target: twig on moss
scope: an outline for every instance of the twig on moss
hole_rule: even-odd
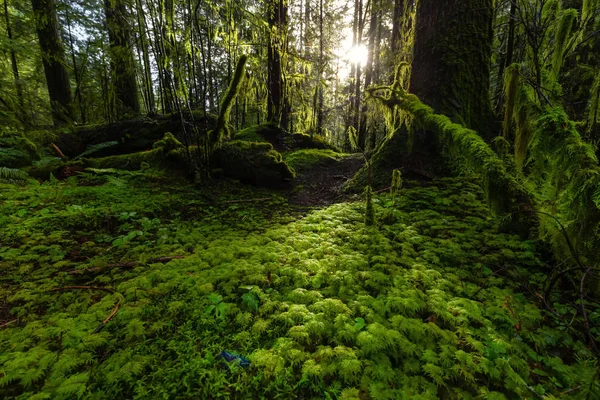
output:
[[[78,286],[67,286],[55,288],[54,288],[49,291],[55,292],[59,291],[74,290],[99,290],[106,291],[110,293],[114,293],[114,289],[108,287],[90,286],[82,286],[76,285]]]
[[[0,324],[0,329],[4,328],[5,327],[18,321],[19,320],[15,319],[10,321],[9,321],[1,325]]]
[[[120,302],[117,302],[116,306],[114,308],[107,318],[97,327],[93,333],[97,333],[101,331],[111,319],[112,319],[119,309],[120,305]]]

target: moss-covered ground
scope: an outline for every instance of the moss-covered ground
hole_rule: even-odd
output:
[[[599,389],[592,355],[541,308],[538,296],[548,268],[539,258],[534,244],[497,231],[477,187],[461,180],[445,179],[401,191],[395,199],[384,193],[375,197],[376,227],[365,227],[363,202],[335,204],[303,215],[293,214],[284,198],[275,193],[224,184],[199,188],[149,169],[141,172],[98,171],[81,173],[62,182],[55,180],[21,187],[0,185],[0,397],[24,399],[127,398],[150,399],[342,399],[577,398]]]

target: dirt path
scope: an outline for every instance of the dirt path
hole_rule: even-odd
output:
[[[305,171],[297,176],[294,182],[294,187],[289,197],[290,204],[302,206],[324,206],[341,201],[345,196],[341,191],[342,186],[348,179],[352,178],[364,163],[364,158],[359,154],[349,156],[338,162],[329,163],[324,165],[315,165],[312,169]]]

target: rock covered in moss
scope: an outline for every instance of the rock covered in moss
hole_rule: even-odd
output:
[[[33,161],[40,160],[40,155],[36,146],[36,145],[26,138],[23,134],[11,131],[9,132],[4,132],[0,131],[0,167],[18,168],[32,165]]]
[[[263,143],[240,141],[235,140],[224,144],[214,152],[213,158],[213,162],[215,166],[223,170],[223,174],[227,176],[238,180],[242,182],[260,186],[273,187],[281,186],[285,182],[295,177],[295,172],[284,162],[280,153],[274,150],[272,145],[268,143]]]
[[[276,150],[281,151],[285,151],[297,149],[324,149],[338,151],[334,146],[330,144],[322,137],[313,135],[299,134],[291,134],[282,129],[275,124],[263,124],[244,129],[235,135],[235,139],[250,142],[266,142],[271,143]]]

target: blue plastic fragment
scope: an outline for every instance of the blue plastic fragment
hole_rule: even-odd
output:
[[[247,359],[237,354],[225,351],[223,351],[218,355],[227,361],[228,362],[233,362],[231,361],[239,360],[239,365],[243,367],[244,368],[246,368],[250,366],[250,361]]]

